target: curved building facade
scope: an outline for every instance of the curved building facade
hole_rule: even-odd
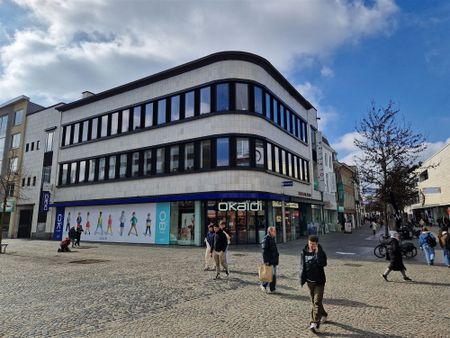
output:
[[[79,224],[86,230],[83,240],[119,242],[194,245],[202,245],[208,224],[225,220],[233,234],[232,242],[236,244],[259,243],[268,226],[277,225],[279,240],[293,240],[304,234],[311,217],[312,206],[320,204],[320,193],[314,190],[313,151],[311,136],[317,129],[317,113],[313,106],[266,60],[256,55],[242,52],[221,52],[59,107],[62,127],[58,160],[58,182],[53,205],[56,209],[55,238],[60,239],[71,226]]]

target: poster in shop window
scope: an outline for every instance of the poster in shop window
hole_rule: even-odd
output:
[[[145,204],[109,205],[99,206],[65,207],[64,219],[63,236],[66,237],[71,227],[81,227],[83,230],[81,238],[82,241],[111,242],[162,244],[169,244],[170,218],[170,203],[147,203]]]

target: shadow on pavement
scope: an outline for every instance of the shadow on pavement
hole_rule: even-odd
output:
[[[345,307],[360,307],[358,308],[366,307],[380,309],[385,309],[387,308],[381,306],[371,305],[364,303],[356,301],[345,299],[324,299],[323,303],[326,305],[347,306]],[[309,302],[310,300],[309,296],[302,295],[296,294],[279,294],[280,297],[283,298],[302,301],[306,301]]]
[[[398,338],[402,338],[401,336],[389,334],[388,335],[364,330],[352,327],[352,326],[332,321],[328,321],[326,325],[332,325],[351,332],[352,333],[335,333],[319,332],[318,335],[326,337],[381,337]]]
[[[421,285],[438,286],[446,286],[446,287],[450,286],[450,283],[438,283],[422,281],[417,281],[413,280],[413,281],[407,283],[399,281],[388,281],[392,283],[407,284],[417,284]]]

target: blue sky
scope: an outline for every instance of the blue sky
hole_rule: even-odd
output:
[[[450,19],[450,1],[404,1],[385,0],[369,1],[255,1],[127,1],[127,7],[120,1],[81,0],[77,1],[13,0],[0,0],[0,103],[23,94],[44,105],[78,99],[83,90],[101,91],[220,50],[245,50],[261,55],[274,64],[319,111],[321,128],[337,151],[340,159],[351,162],[355,150],[352,144],[356,124],[367,112],[371,102],[383,107],[390,99],[397,104],[401,114],[414,130],[425,135],[429,144],[425,157],[442,147],[450,138]]]

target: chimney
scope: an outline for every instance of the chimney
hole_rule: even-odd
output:
[[[95,94],[89,91],[86,91],[82,92],[82,97],[83,99],[91,96],[95,95]]]

